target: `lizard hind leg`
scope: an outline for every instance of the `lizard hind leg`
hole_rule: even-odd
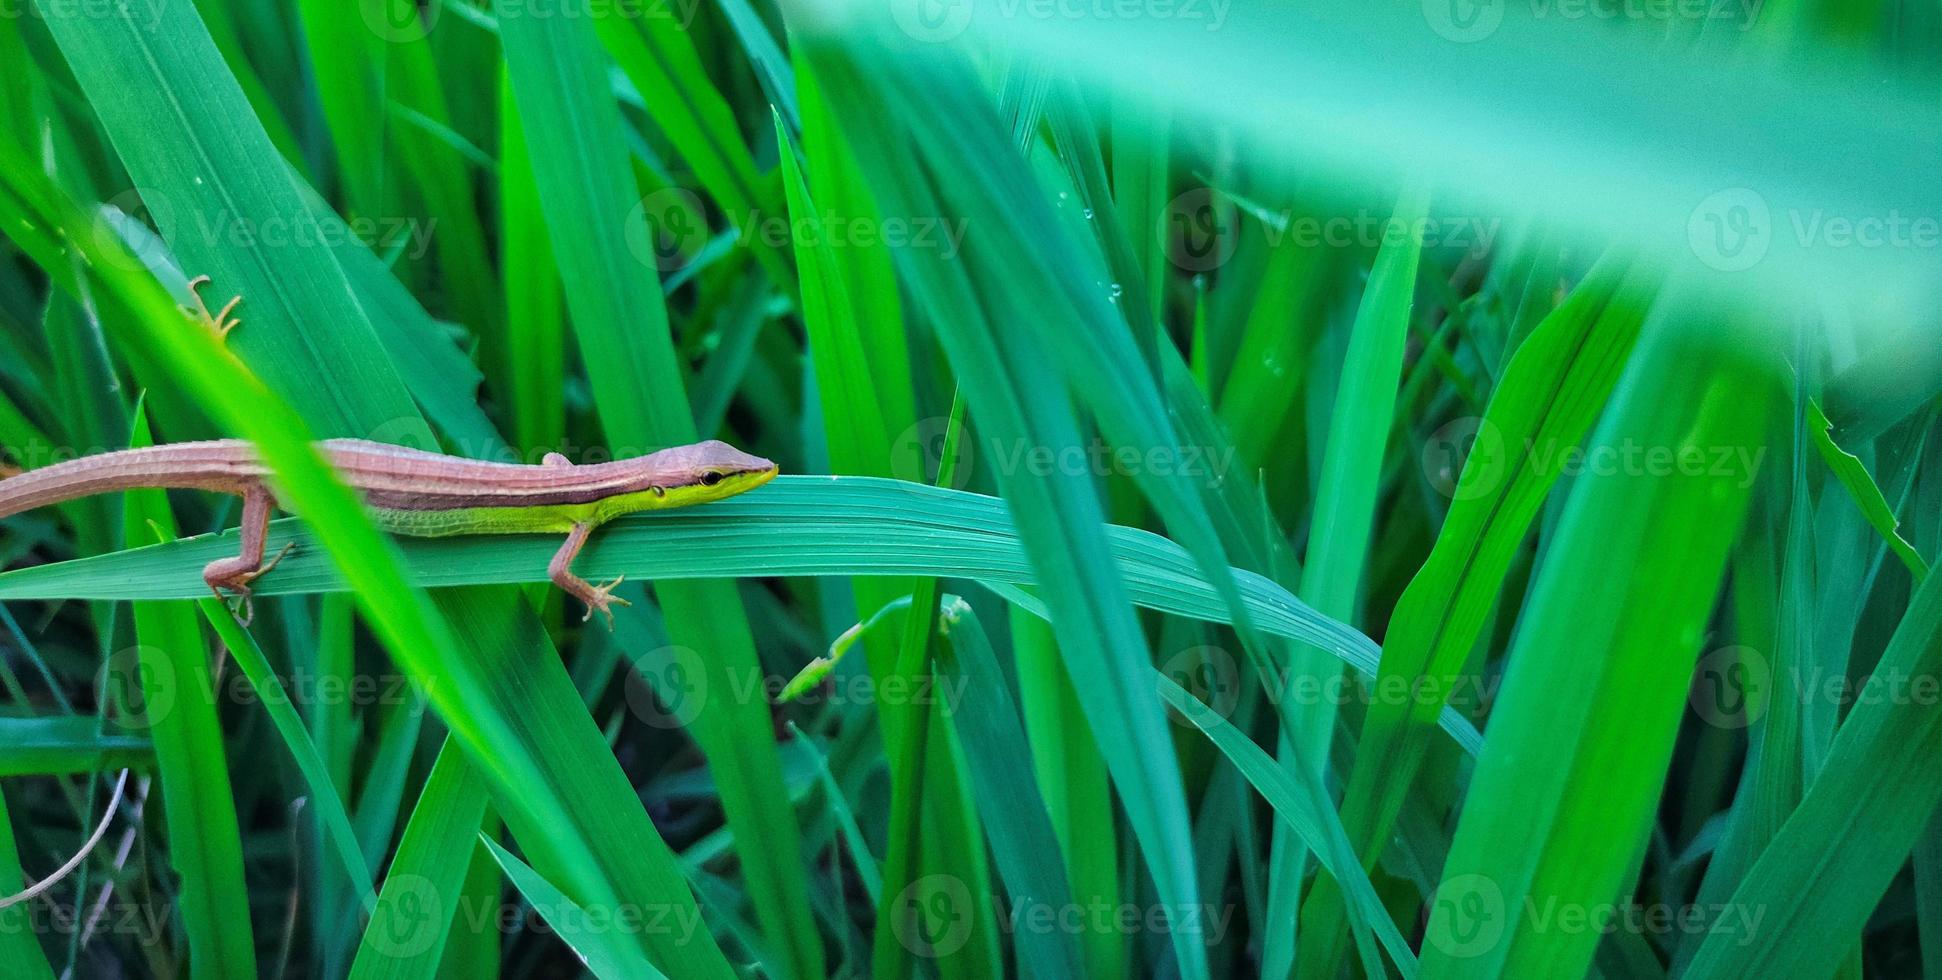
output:
[[[239,555],[209,563],[203,570],[203,579],[218,599],[228,601],[223,590],[228,590],[242,601],[238,617],[246,626],[254,618],[250,602],[252,592],[251,583],[276,565],[295,544],[288,544],[269,562],[265,563],[266,539],[272,508],[271,496],[266,489],[259,487],[245,493],[241,525],[242,549]]]

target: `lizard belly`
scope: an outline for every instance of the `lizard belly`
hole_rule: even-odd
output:
[[[567,533],[576,525],[592,518],[598,506],[593,504],[498,507],[475,507],[432,510],[373,508],[371,512],[378,526],[389,533],[413,537],[442,537],[478,534]]]
[[[640,511],[683,507],[700,501],[701,486],[618,494],[581,503],[413,509],[372,506],[371,511],[380,527],[393,534],[417,537],[440,537],[475,534],[568,533],[578,524],[601,525],[620,516]]]

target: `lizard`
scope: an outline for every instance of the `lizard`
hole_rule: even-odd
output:
[[[476,460],[358,439],[329,439],[316,444],[323,456],[363,501],[381,530],[416,538],[465,535],[561,533],[567,535],[549,564],[549,580],[587,605],[586,620],[599,611],[613,628],[613,605],[629,604],[612,593],[625,576],[595,587],[570,569],[593,530],[612,519],[638,511],[688,506],[731,497],[767,482],[779,472],[775,463],[715,440],[667,448],[644,456],[578,466],[559,453],[547,453],[539,465]],[[247,602],[254,580],[271,570],[289,549],[265,561],[267,529],[278,500],[267,470],[248,441],[223,439],[132,448],[86,456],[0,478],[0,518],[84,496],[144,488],[204,490],[241,497],[241,554],[212,562],[203,569],[203,581],[221,599],[225,590]],[[220,335],[226,333],[234,300],[213,318],[203,306],[201,319]]]

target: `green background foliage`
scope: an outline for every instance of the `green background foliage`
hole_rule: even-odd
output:
[[[1942,19],[1904,7],[1780,0],[1745,6],[1136,2],[1132,4],[315,0],[97,5],[44,2],[0,13],[0,449],[22,469],[129,446],[231,437],[255,444],[285,509],[247,626],[206,593],[201,567],[237,550],[234,500],[151,489],[68,502],[0,520],[0,888],[18,894],[106,831],[70,874],[0,911],[0,973],[8,976],[898,978],[1923,976],[1942,964],[1942,584],[1942,360],[1932,292],[1942,231],[1932,99]],[[492,460],[596,462],[714,437],[778,461],[783,477],[730,501],[626,518],[598,531],[576,568],[632,601],[611,633],[545,582],[550,538],[386,539],[312,446],[355,437]],[[225,345],[177,309],[202,274],[243,319]]]

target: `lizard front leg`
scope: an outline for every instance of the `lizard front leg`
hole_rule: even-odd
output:
[[[291,549],[294,543],[286,546],[275,558],[265,564],[266,538],[273,507],[272,498],[267,488],[260,485],[245,491],[241,524],[242,550],[238,556],[213,562],[204,567],[203,578],[218,599],[224,599],[223,590],[227,589],[243,600],[245,611],[242,618],[246,626],[252,617],[248,611],[252,581],[273,568]]]
[[[233,297],[219,311],[212,314],[201,295],[200,288],[212,281],[206,274],[189,280],[187,287],[195,303],[194,308],[181,307],[182,313],[199,322],[216,335],[219,340],[226,340],[229,333],[240,324],[240,319],[233,317],[232,313],[242,300],[240,295]]]
[[[628,601],[612,595],[612,591],[624,580],[624,575],[597,587],[571,572],[571,564],[585,544],[593,528],[591,524],[583,522],[575,525],[549,564],[549,578],[558,587],[582,601],[588,608],[583,621],[590,620],[596,611],[605,616],[610,630],[614,629],[614,614],[611,607],[616,604],[624,606],[631,605]]]

